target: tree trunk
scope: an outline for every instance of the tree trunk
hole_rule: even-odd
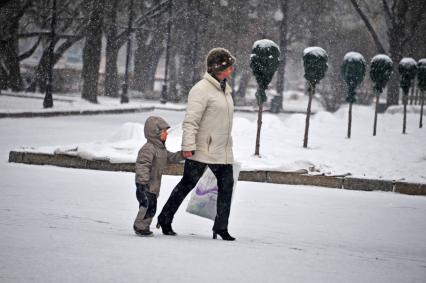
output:
[[[390,56],[393,62],[393,73],[387,87],[387,106],[395,105],[399,105],[399,83],[400,77],[398,69],[398,65],[402,58],[402,52],[403,54],[401,43],[398,35],[402,32],[399,27],[395,27],[390,28],[388,33],[389,39],[389,50]]]
[[[149,84],[147,84],[148,90],[152,91],[154,90],[155,80],[156,79],[155,75],[157,70],[160,59],[164,49],[162,46],[162,39],[159,38],[163,36],[162,35],[157,38],[157,48],[153,48],[157,50],[155,50],[151,59],[148,63],[147,77],[149,82]]]
[[[402,133],[405,134],[406,134],[406,129],[407,113],[407,109],[408,95],[409,89],[404,89],[403,92],[403,111],[404,109],[403,116],[403,128]]]
[[[31,2],[20,3],[22,1],[9,1],[6,3],[2,3],[3,7],[0,11],[0,26],[1,24],[0,33],[0,64],[3,64],[4,71],[8,75],[5,79],[7,87],[12,89],[14,91],[18,91],[22,90],[23,86],[19,62],[19,44],[18,40],[19,22],[23,15],[25,10],[31,5]]]
[[[5,60],[5,65],[8,72],[7,83],[7,87],[15,91],[21,91],[23,88],[22,77],[21,77],[19,61],[18,52],[18,41],[16,36],[12,36],[14,37],[4,44],[1,49],[3,49]]]
[[[45,92],[49,60],[49,52],[47,47],[43,52],[36,69],[34,79],[31,83],[27,88],[26,91],[31,92],[35,92],[38,86],[41,93]],[[55,51],[53,59],[53,67],[68,49],[83,37],[81,35],[77,35],[73,38],[71,38],[61,44]],[[57,38],[54,43],[58,42]]]
[[[283,17],[280,24],[280,38],[279,42],[281,54],[281,61],[277,71],[277,78],[276,87],[277,95],[276,102],[277,106],[274,112],[278,112],[282,111],[282,105],[284,98],[285,71],[286,64],[287,44],[287,33],[288,27],[287,23],[288,7],[288,0],[281,0],[281,10],[283,14]]]
[[[177,76],[176,55],[176,49],[172,47],[171,46],[171,51],[169,63],[169,80],[168,95],[171,102],[179,102],[181,98],[178,94],[177,87]]]
[[[163,32],[157,32],[148,36],[152,37],[149,43],[146,43],[146,38],[142,36],[138,43],[138,47],[135,53],[135,67],[134,71],[135,75],[135,85],[136,89],[142,92],[148,91],[149,92],[154,90],[155,77],[155,73],[157,69],[162,53],[164,49],[162,45],[164,36]]]
[[[423,126],[423,112],[425,96],[425,91],[421,91],[420,96],[421,94],[420,102],[421,108],[420,113],[419,128],[422,128]]]
[[[7,87],[7,77],[8,75],[6,70],[3,65],[2,63],[1,65],[1,59],[0,62],[0,93],[2,89],[6,89]]]
[[[18,34],[18,30],[19,22],[17,21],[12,23],[9,30],[10,36],[7,40],[1,41],[0,46],[0,54],[3,54],[4,65],[7,71],[7,76],[6,81],[7,87],[12,89],[14,91],[18,91],[22,90],[23,86],[21,74],[20,72],[19,57]]]
[[[136,31],[136,45],[134,57],[134,85],[135,89],[141,92],[145,91],[145,87],[147,80],[145,76],[145,71],[147,67],[146,64],[146,58],[144,57],[149,57],[148,53],[149,51],[146,45],[145,45],[148,40],[149,35],[146,34],[148,32]]]
[[[377,119],[378,109],[380,93],[376,90],[375,91],[376,98],[375,107],[374,121],[373,126],[373,136],[376,136],[377,128]]]
[[[416,79],[414,78],[412,82],[411,87],[410,99],[409,102],[410,100],[410,105],[414,105],[413,104],[415,96],[415,85]]]
[[[48,59],[49,53],[48,48],[47,48],[43,50],[42,56],[41,56],[35,72],[35,77],[34,79],[28,87],[27,90],[29,92],[36,92],[37,90],[37,85],[39,88],[39,92],[43,93],[45,92],[47,75],[48,69],[49,57]]]
[[[82,98],[94,103],[97,103],[97,93],[99,73],[99,69],[101,57],[102,37],[102,25],[105,0],[93,0],[92,5],[92,9],[90,17],[90,21],[87,30],[85,44],[83,50],[83,64],[82,77],[83,81],[82,94]]]
[[[119,96],[118,88],[119,90],[119,82],[117,62],[118,56],[119,48],[115,47],[115,44],[108,45],[107,42],[106,55],[105,78],[104,88],[105,88],[104,92],[106,96],[115,97]]]
[[[178,76],[178,80],[180,84],[180,95],[186,99],[189,91],[197,79],[199,79],[199,73],[198,76],[194,67],[200,62],[196,62],[198,55],[197,56],[198,50],[195,50],[194,46],[198,46],[198,34],[197,36],[199,13],[199,6],[195,0],[187,0],[187,9],[192,12],[192,16],[185,18],[184,28],[187,32],[184,34],[187,36],[187,40],[184,41],[181,49],[180,64],[181,71],[180,71]]]
[[[192,51],[193,72],[192,77],[192,86],[201,79],[201,75],[204,70],[205,66],[203,58],[205,56],[201,52],[202,48],[203,50],[202,41],[203,35],[205,35],[207,31],[208,27],[208,23],[209,19],[206,17],[201,9],[201,1],[192,1],[190,7],[192,11],[197,11],[193,17],[190,17],[190,26],[194,27],[194,33],[192,45],[193,46]]]
[[[351,134],[352,120],[352,107],[353,103],[349,103],[348,121],[347,136],[348,140],[349,139],[351,138]]]
[[[244,72],[243,72],[241,77],[239,81],[239,86],[235,96],[237,104],[245,104],[245,97],[248,86],[251,76],[250,72],[248,71]]]
[[[106,58],[105,75],[104,92],[106,96],[114,97],[118,97],[118,71],[117,64],[118,54],[120,47],[117,41],[117,29],[116,22],[117,14],[118,0],[108,0],[106,8],[107,12],[107,20],[106,45]]]
[[[135,88],[139,91],[143,92],[147,91],[151,92],[154,88],[155,79],[155,75],[158,65],[160,59],[164,49],[163,44],[164,34],[163,30],[157,32],[146,35],[141,32],[137,32],[137,48],[135,52],[134,67],[134,82]]]
[[[255,156],[260,157],[260,138],[262,122],[263,102],[257,107],[259,107],[258,111],[257,128],[256,135],[255,152]]]
[[[182,50],[181,55],[179,58],[180,60],[180,70],[181,70],[178,75],[178,80],[180,84],[180,96],[186,99],[190,89],[191,89],[192,85],[192,78],[191,74],[193,73],[193,66],[194,62],[191,61],[192,55],[192,54],[189,42],[185,42],[186,47]]]
[[[307,110],[305,125],[305,129],[303,145],[304,148],[307,148],[308,144],[309,127],[310,123],[311,107],[312,99],[315,94],[315,84],[314,84],[310,82],[309,83],[308,89],[309,97],[308,103]]]

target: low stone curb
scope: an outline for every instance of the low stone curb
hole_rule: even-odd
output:
[[[415,183],[399,182],[395,182],[395,184],[394,191],[399,193],[413,195],[426,195],[426,184]]]
[[[273,183],[277,184],[304,185],[341,189],[369,191],[388,191],[411,195],[426,195],[426,184],[402,182],[395,182],[387,180],[367,179],[348,177],[339,177],[316,175],[308,175],[299,173],[295,173],[274,171],[240,171],[239,180],[244,181]],[[135,163],[111,163],[107,160],[87,160],[79,157],[61,154],[31,153],[31,152],[9,151],[9,162],[40,165],[50,165],[64,167],[87,169],[110,171],[115,171],[134,172]],[[165,175],[183,175],[183,164],[172,164],[167,167]]]
[[[36,96],[26,95],[14,94],[2,92],[1,95],[5,96],[14,97],[30,99],[44,100],[44,97]],[[71,103],[75,101],[74,100],[65,98],[53,98],[53,101],[56,102],[56,101],[65,102]]]
[[[358,190],[371,191],[375,190],[388,191],[393,191],[393,189],[394,185],[392,181],[388,180],[366,179],[350,177],[345,177],[343,183],[343,187],[344,189],[353,190]]]

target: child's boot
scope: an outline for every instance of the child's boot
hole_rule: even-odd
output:
[[[145,237],[153,236],[153,232],[148,229],[150,228],[143,229],[139,229],[135,226],[133,226],[134,231],[136,235],[140,236]]]
[[[133,226],[134,231],[136,235],[141,236],[151,236],[154,234],[153,233],[149,228],[152,221],[152,218],[145,218],[147,209],[146,208],[141,206],[138,213]]]

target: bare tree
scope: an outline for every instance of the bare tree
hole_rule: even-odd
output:
[[[118,53],[121,46],[124,42],[125,37],[124,36],[120,45],[118,38],[117,16],[118,4],[118,0],[107,0],[105,10],[106,8],[105,30],[106,28],[106,55],[105,78],[105,92],[104,90],[105,96],[118,97],[118,70],[117,65]]]
[[[186,39],[182,44],[182,48],[180,54],[180,71],[178,75],[178,80],[180,84],[180,88],[181,96],[185,98],[189,92],[190,89],[193,85],[200,75],[195,72],[195,70],[200,68],[195,67],[202,61],[197,57],[201,55],[199,42],[198,42],[200,34],[200,19],[201,5],[200,1],[194,0],[186,0],[185,7],[186,8],[183,26],[185,32],[183,34]]]
[[[92,0],[91,4],[92,4],[91,8],[90,19],[86,32],[86,39],[83,51],[83,66],[82,75],[83,81],[82,94],[82,98],[94,103],[97,103],[98,82],[101,56],[102,38],[102,26],[104,11],[105,0]]]
[[[284,95],[285,72],[287,51],[288,25],[287,20],[288,22],[288,0],[280,0],[280,9],[282,16],[281,20],[279,22],[279,45],[281,52],[280,64],[278,68],[277,75],[276,90],[278,95],[273,103],[277,105],[276,109],[273,111],[278,112],[282,110],[282,106]]]
[[[5,77],[5,87],[10,88],[15,91],[22,90],[23,86],[19,63],[20,59],[19,50],[19,22],[24,15],[26,10],[31,6],[31,0],[25,1],[7,1],[3,3],[0,12],[0,34],[2,35],[0,41],[0,68],[1,72]],[[27,55],[23,54],[22,58]]]
[[[38,87],[40,92],[45,92],[46,87],[47,75],[49,67],[49,60],[50,30],[48,30],[48,26],[50,19],[51,9],[46,7],[42,1],[34,1],[32,7],[28,11],[27,15],[30,28],[26,28],[26,32],[19,34],[20,38],[38,37],[38,40],[34,46],[20,56],[20,60],[24,59],[29,56],[34,52],[37,42],[42,40],[43,44],[42,54],[35,69],[35,73],[31,82],[26,90],[32,92],[36,91]],[[82,1],[59,1],[57,15],[59,19],[58,23],[57,30],[53,39],[54,51],[52,61],[53,66],[57,63],[66,51],[77,42],[83,38],[87,23],[85,18],[81,17],[82,11]]]
[[[374,41],[378,52],[389,54],[394,64],[394,74],[388,86],[387,101],[387,106],[398,104],[399,100],[399,74],[397,70],[398,65],[403,56],[407,44],[423,20],[425,22],[426,11],[423,0],[382,0],[382,11],[385,16],[385,22],[387,34],[387,44],[380,39],[377,31],[373,26],[369,17],[361,8],[358,0],[350,0],[354,8],[365,24]],[[365,7],[369,4],[365,3]]]
[[[152,93],[153,89],[154,89],[155,75],[161,56],[164,50],[163,42],[166,34],[166,25],[163,17],[145,15],[147,10],[155,13],[155,10],[160,11],[160,0],[154,0],[154,7],[149,8],[148,3],[141,2],[140,10],[144,16],[137,22],[143,22],[145,25],[139,25],[136,34],[136,47],[134,61],[134,85],[137,90],[143,92]]]

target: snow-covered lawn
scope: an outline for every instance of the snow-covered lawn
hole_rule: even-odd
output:
[[[75,93],[59,94],[54,94],[54,108],[43,109],[43,102],[44,94],[40,93],[19,93],[7,92],[6,95],[0,95],[0,113],[11,113],[32,112],[36,113],[45,112],[68,111],[104,110],[117,109],[124,110],[145,107],[161,107],[165,106],[158,101],[151,100],[133,99],[128,103],[126,104],[120,104],[120,98],[114,98],[102,96],[98,96],[98,104],[91,103],[81,98],[80,94]],[[166,108],[180,110],[185,110],[185,105],[181,104],[168,103]]]
[[[426,183],[426,128],[418,129],[419,114],[416,107],[409,107],[407,126],[407,134],[402,135],[402,115],[399,107],[391,108],[392,113],[379,114],[377,136],[373,137],[372,128],[374,109],[368,106],[355,106],[353,112],[352,139],[346,138],[347,126],[347,107],[343,107],[335,113],[321,111],[312,116],[307,150],[302,147],[306,114],[282,114],[278,115],[266,113],[263,116],[260,150],[261,158],[254,157],[257,121],[257,113],[243,113],[239,112],[235,114],[233,130],[234,153],[237,160],[242,163],[242,170],[303,171],[313,174],[338,175],[350,175],[356,177]],[[57,144],[53,146],[24,148],[19,150],[51,153],[56,152],[77,155],[83,158],[109,160],[114,163],[127,162],[135,162],[138,150],[145,141],[143,134],[143,118],[136,123],[131,121],[112,129],[109,135],[85,141],[78,144],[73,143]],[[180,119],[169,121],[172,126],[167,144],[169,149],[175,151],[180,150],[182,132]],[[160,115],[167,119],[170,111]],[[172,115],[182,117],[184,113]]]
[[[131,227],[137,210],[133,174],[14,164],[7,163],[8,151],[19,146],[53,146],[106,140],[126,122],[143,123],[147,116],[153,114],[165,117],[173,126],[181,122],[184,112],[157,111],[153,113],[21,119],[0,119],[0,187],[1,191],[0,206],[0,282],[259,282],[424,282],[426,275],[426,245],[424,240],[426,231],[426,197],[380,192],[364,192],[307,187],[243,182],[238,183],[230,218],[230,231],[237,239],[236,243],[210,239],[212,222],[184,212],[186,200],[176,215],[174,228],[180,235],[176,237],[163,236],[156,229],[154,238],[140,238],[133,235]],[[278,120],[266,116],[264,127],[261,151],[265,157],[272,153],[279,156],[281,149],[294,143],[301,146],[303,136],[294,141],[290,136],[290,125],[302,118],[280,115]],[[330,129],[328,123],[319,128],[321,119],[336,119],[322,114],[313,119],[309,152],[315,153],[330,148],[324,139],[318,137],[319,131],[336,132],[330,139],[339,138],[339,144],[347,145],[351,142],[368,147],[375,141],[367,138],[371,127],[354,118],[353,141],[344,140],[345,128]],[[424,151],[424,132],[415,129],[413,118],[409,117],[409,135],[400,135],[400,118],[379,116],[379,126],[386,118],[396,125],[391,129],[379,129],[377,138],[390,132],[389,137],[400,140],[394,156],[414,150],[414,143]],[[158,205],[160,210],[179,177],[165,176]],[[245,128],[241,125],[254,123],[255,118],[248,114],[237,114],[236,125]],[[277,149],[267,145],[270,139],[276,140]],[[275,136],[269,136],[266,125],[270,125]],[[243,147],[243,142],[236,141],[235,147]],[[387,159],[382,162],[385,168],[390,166]],[[255,147],[250,141],[246,141],[248,147]],[[417,175],[424,174],[418,167]],[[357,158],[352,164],[363,161]],[[420,154],[419,163],[424,164]]]
[[[8,113],[33,112],[38,113],[43,112],[79,110],[77,111],[94,110],[119,109],[124,109],[144,107],[153,107],[180,110],[185,110],[186,104],[167,103],[162,105],[158,100],[151,100],[143,99],[141,93],[132,91],[129,94],[130,98],[130,102],[126,104],[120,104],[120,98],[114,98],[102,96],[98,96],[98,104],[94,104],[82,99],[80,93],[62,93],[53,95],[54,103],[54,108],[43,109],[43,99],[46,94],[40,93],[33,93],[4,91],[0,97],[0,113]],[[307,96],[298,91],[288,91],[284,93],[285,107],[285,111],[301,112],[306,111],[307,103]],[[255,104],[255,95],[256,89],[247,89],[246,102],[253,105]],[[316,95],[312,103],[312,112],[324,110],[318,99],[320,95]],[[252,106],[242,106],[237,108],[243,110],[257,110]],[[269,102],[276,92],[273,90],[267,91]],[[157,88],[161,89],[161,85]]]

